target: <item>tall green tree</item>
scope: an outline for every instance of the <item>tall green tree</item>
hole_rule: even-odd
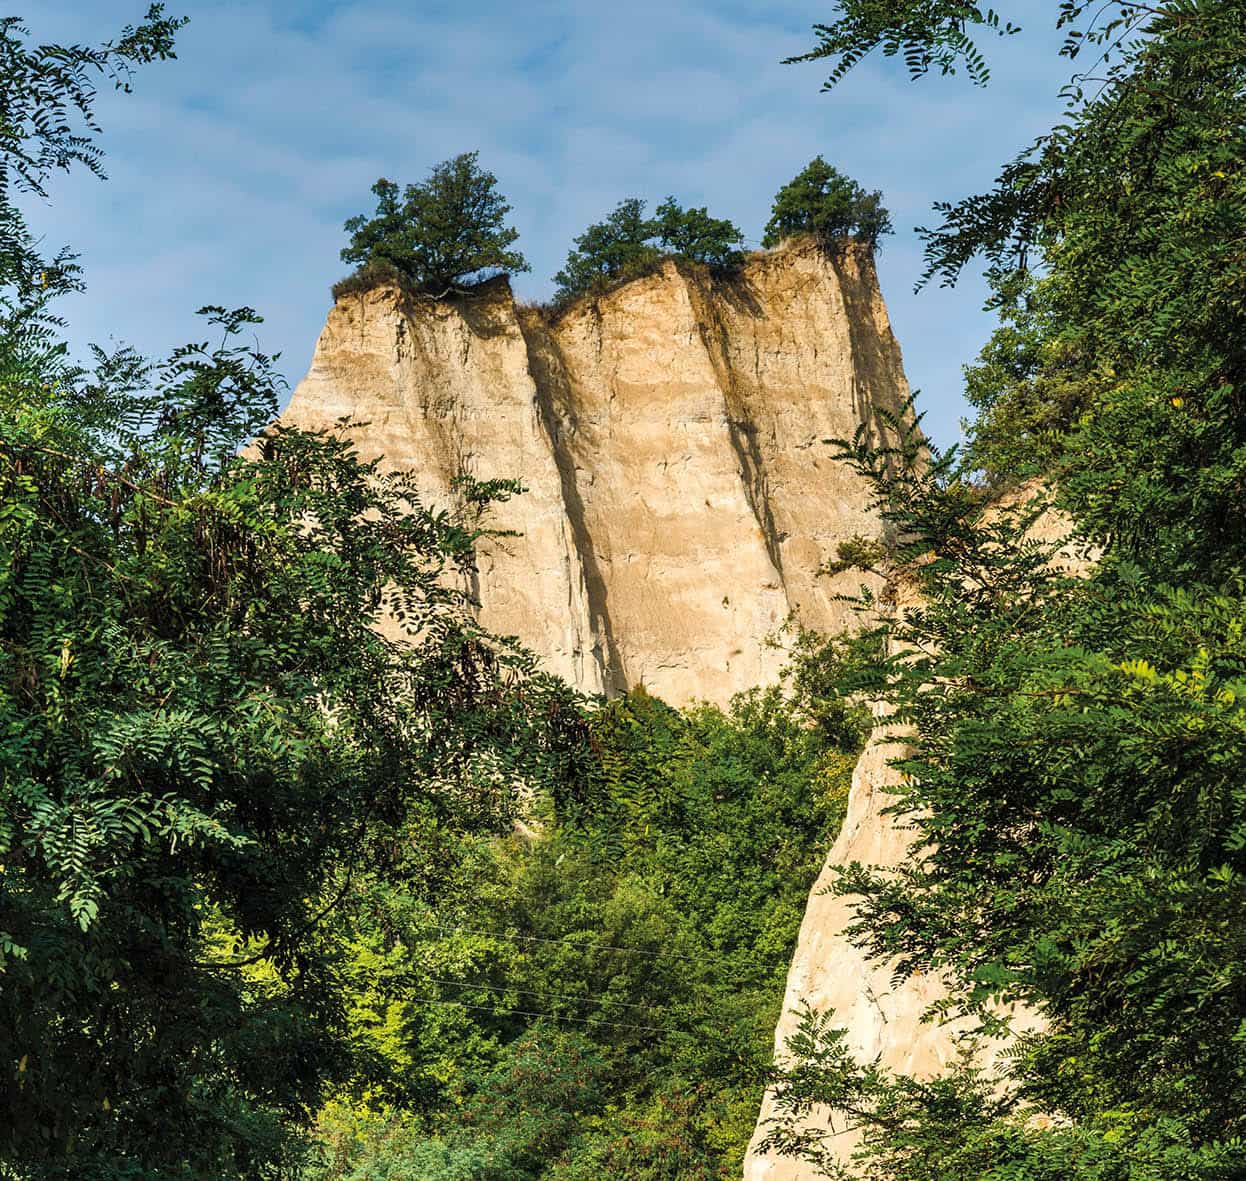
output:
[[[477,151],[458,155],[435,166],[424,181],[404,187],[381,177],[372,188],[378,204],[372,217],[361,214],[347,220],[344,227],[351,241],[341,252],[341,260],[374,270],[391,268],[422,291],[440,297],[458,291],[498,273],[516,273],[531,269],[521,253],[511,249],[519,234],[506,220],[512,208],[497,189],[497,178],[479,166]]]
[[[301,1151],[297,1135],[346,1057],[335,940],[327,924],[398,821],[417,808],[468,828],[505,825],[513,790],[562,758],[556,718],[579,716],[559,688],[532,674],[531,661],[482,635],[442,574],[470,564],[476,528],[423,506],[415,488],[361,460],[345,440],[279,428],[270,430],[282,384],[269,357],[239,340],[260,319],[249,309],[202,308],[219,343],[191,343],[155,366],[128,349],[97,356],[92,373],[68,365],[46,299],[78,282],[67,253],[43,267],[9,192],[16,186],[41,193],[52,170],[78,163],[100,170],[91,111],[99,73],[128,86],[130,67],[170,56],[177,27],[156,5],[142,24],[105,47],[27,46],[16,21],[0,24],[0,97],[9,130],[0,147],[0,224],[3,228],[0,412],[0,1175],[22,1181],[80,1178],[267,1178],[293,1175]],[[388,640],[377,626],[382,614],[401,625],[404,637]]]
[[[824,1143],[803,1124],[817,1102],[843,1108],[863,1127],[870,1175],[888,1178],[1228,1179],[1246,1173],[1246,857],[1245,711],[1242,381],[1246,381],[1246,10],[1225,0],[1059,6],[1071,60],[1095,59],[1070,82],[1067,119],[1006,167],[992,192],[941,208],[943,223],[927,233],[929,275],[949,280],[983,254],[1006,320],[971,379],[981,412],[968,458],[928,456],[916,434],[887,452],[856,440],[843,451],[873,482],[928,606],[882,625],[898,655],[870,670],[915,737],[895,803],[919,837],[899,875],[849,868],[837,888],[860,899],[856,939],[906,972],[942,971],[953,987],[943,1013],[964,1013],[998,1033],[1001,1007],[1022,1001],[1046,1018],[1047,1029],[1021,1037],[1003,1079],[988,1081],[967,1064],[938,1084],[914,1083],[851,1062],[834,1021],[809,1015],[794,1047],[803,1063],[779,1085],[786,1117],[774,1130],[775,1145],[828,1165]],[[835,79],[873,47],[905,53],[914,74],[963,67],[985,81],[985,65],[968,34],[1010,28],[976,7],[928,2],[899,6],[845,2],[816,55],[832,60]],[[991,512],[983,469],[997,482],[1018,469],[1039,474],[1097,558],[1084,579],[1062,577],[1053,547],[1035,543],[1028,529],[1042,505]]]
[[[785,239],[800,236],[811,236],[824,247],[851,236],[874,249],[882,235],[892,232],[890,217],[883,205],[881,191],[868,192],[829,164],[819,155],[777,193],[763,236],[763,245],[771,248]]]

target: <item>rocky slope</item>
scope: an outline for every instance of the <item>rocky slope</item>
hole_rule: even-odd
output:
[[[894,982],[890,963],[868,959],[843,933],[852,920],[853,901],[827,892],[841,867],[857,862],[886,868],[902,863],[913,835],[900,818],[882,814],[895,800],[889,790],[898,784],[898,772],[889,764],[904,752],[904,734],[880,714],[874,734],[855,767],[845,821],[810,895],[786,984],[784,1003],[775,1036],[776,1060],[785,1058],[785,1042],[795,1032],[802,1004],[820,1013],[832,1011],[847,1034],[847,1045],[860,1063],[876,1061],[890,1072],[926,1079],[942,1072],[957,1054],[956,1036],[967,1029],[966,1022],[940,1024],[922,1019],[923,1014],[946,993],[938,977],[922,973]],[[815,1181],[823,1175],[802,1161],[761,1151],[777,1108],[767,1092],[745,1164],[744,1181]],[[1071,521],[1050,507],[1029,525],[1028,537],[1045,544],[1063,543],[1051,561],[1062,572],[1082,577],[1098,559],[1098,554],[1070,542]],[[859,1141],[858,1133],[841,1113],[821,1112],[810,1118],[805,1126],[834,1133],[824,1143],[835,1158],[847,1165]],[[1031,482],[1000,500],[995,511],[1015,510],[1043,492],[1040,484]],[[909,580],[902,577],[889,589],[900,611],[922,606],[920,598]],[[977,1063],[992,1074],[1008,1049],[1005,1041],[981,1044]],[[1037,1027],[1037,1015],[1018,1009],[1011,1012],[1013,1030],[1020,1032]]]
[[[898,735],[882,724],[855,767],[845,822],[810,895],[787,980],[783,1009],[776,1032],[776,1058],[783,1061],[786,1041],[795,1032],[800,1007],[806,1004],[818,1013],[835,1012],[837,1025],[847,1030],[847,1045],[860,1063],[875,1061],[890,1071],[924,1078],[938,1073],[956,1054],[951,1029],[922,1021],[922,1013],[945,993],[935,977],[917,977],[893,985],[889,964],[871,961],[843,935],[852,917],[852,901],[825,892],[835,880],[837,868],[855,862],[883,866],[899,865],[907,848],[906,834],[883,811],[892,801],[887,788],[896,784],[896,773],[888,762],[899,753]],[[813,1181],[823,1175],[801,1160],[761,1151],[776,1109],[768,1091],[745,1163],[744,1181]],[[826,1128],[836,1134],[826,1144],[840,1161],[848,1162],[860,1138],[842,1114],[826,1112],[806,1120],[806,1127]]]
[[[516,304],[504,282],[473,299],[447,305],[412,299],[391,286],[342,297],[330,313],[308,374],[295,391],[284,421],[315,429],[348,417],[360,452],[413,472],[431,502],[452,503],[455,477],[520,478],[528,491],[495,510],[491,522],[518,535],[489,545],[479,556],[478,595],[482,622],[496,632],[517,635],[555,671],[588,691],[620,691],[641,685],[674,704],[700,698],[723,703],[736,691],[773,680],[784,657],[765,641],[792,613],[815,629],[839,628],[849,615],[833,596],[860,580],[822,578],[816,570],[848,536],[879,534],[860,479],[830,457],[822,439],[850,435],[880,407],[897,410],[908,391],[868,251],[832,259],[806,244],[751,257],[738,277],[725,281],[669,262],[657,273],[576,305],[555,320]]]

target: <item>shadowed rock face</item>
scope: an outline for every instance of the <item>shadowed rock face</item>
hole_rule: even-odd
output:
[[[519,535],[488,543],[480,554],[477,586],[482,623],[496,633],[516,635],[558,673],[589,692],[619,692],[639,685],[675,704],[697,699],[726,702],[734,692],[773,680],[784,656],[765,641],[793,612],[809,627],[836,630],[851,619],[834,595],[857,587],[861,577],[823,578],[815,572],[850,535],[880,533],[861,479],[831,458],[823,439],[849,436],[879,408],[898,411],[908,391],[869,253],[852,250],[833,260],[805,244],[750,258],[739,277],[720,281],[667,263],[658,273],[574,306],[550,325],[536,311],[516,306],[504,282],[456,305],[416,302],[390,286],[343,297],[331,311],[308,374],[296,390],[283,420],[307,428],[332,426],[342,416],[367,424],[352,429],[360,452],[412,473],[431,503],[452,504],[455,477],[520,478],[528,491],[492,512],[490,523]]]

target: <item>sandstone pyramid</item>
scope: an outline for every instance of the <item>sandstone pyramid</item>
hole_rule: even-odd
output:
[[[849,436],[881,406],[896,412],[907,397],[906,383],[869,252],[850,250],[833,260],[808,244],[752,256],[738,277],[723,281],[667,261],[658,273],[576,305],[555,320],[517,304],[503,279],[475,298],[452,304],[419,301],[388,285],[341,298],[330,313],[308,373],[294,394],[283,420],[307,428],[329,427],[342,416],[367,423],[352,432],[363,455],[412,472],[431,502],[451,503],[455,477],[521,478],[527,492],[494,510],[489,522],[519,535],[490,545],[479,555],[478,596],[482,622],[497,634],[517,635],[549,668],[588,692],[615,692],[641,686],[677,705],[699,698],[725,704],[736,691],[773,681],[784,656],[766,642],[792,613],[810,628],[839,629],[851,615],[834,597],[861,580],[819,576],[818,569],[847,537],[879,533],[862,480],[831,457],[823,439]]]
[[[909,393],[869,251],[851,248],[833,258],[807,243],[751,256],[738,276],[725,280],[674,263],[554,317],[516,303],[504,280],[457,304],[425,302],[386,285],[338,299],[283,420],[312,430],[354,419],[351,434],[363,456],[412,473],[429,502],[452,505],[456,477],[519,478],[527,491],[494,510],[491,523],[516,535],[492,542],[479,554],[476,593],[482,622],[495,633],[516,635],[554,671],[588,692],[617,693],[640,685],[676,705],[700,699],[723,703],[740,690],[774,681],[785,655],[767,641],[792,616],[816,630],[839,630],[853,619],[837,594],[858,589],[860,575],[831,579],[817,572],[849,536],[878,537],[881,527],[861,478],[831,457],[825,438],[850,436],[880,408],[899,413]],[[839,1012],[859,1053],[900,1069],[934,1070],[953,1053],[947,1032],[919,1021],[936,985],[918,980],[892,990],[886,968],[870,964],[843,936],[848,904],[820,894],[815,885],[789,976],[785,1010],[802,1000]],[[854,777],[847,821],[824,870],[853,858],[892,865],[903,855],[904,837],[880,811],[886,805],[887,749],[869,747]],[[813,1175],[801,1163],[753,1152],[745,1163],[749,1181],[801,1181]],[[780,1050],[792,1019],[785,1013],[776,1037]]]

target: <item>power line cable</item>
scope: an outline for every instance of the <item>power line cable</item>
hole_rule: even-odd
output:
[[[612,1000],[599,994],[595,996],[578,996],[556,992],[537,991],[518,988],[511,988],[429,977],[423,977],[427,982],[456,987],[479,989],[496,993],[507,993],[573,1001],[577,1003],[600,1003],[651,1012],[653,1006]]]
[[[507,1014],[574,1022],[589,1025],[603,1025],[617,1028],[670,1034],[689,1037],[699,1036],[688,1031],[673,1028],[614,1022],[602,1019],[573,1017],[559,1014],[546,1012],[476,1005],[458,1000],[421,996],[411,997],[412,1001],[443,1005],[456,1005],[464,1008],[496,1014]]]
[[[583,943],[571,940],[552,939],[434,923],[427,923],[425,927],[458,935],[477,935],[518,942],[567,947],[580,951],[597,950],[610,951],[656,959],[678,960],[690,963],[703,963],[703,957],[683,955],[671,952],[652,952],[639,949],[593,943]],[[791,960],[767,962],[753,961],[755,965],[764,969],[788,968]]]
[[[659,959],[669,958],[698,963],[698,957],[686,956],[675,953],[661,953],[617,946],[518,935],[486,930],[432,923],[427,925],[431,928],[456,934],[478,935],[507,940],[529,943],[568,947],[578,950],[604,950]]]

